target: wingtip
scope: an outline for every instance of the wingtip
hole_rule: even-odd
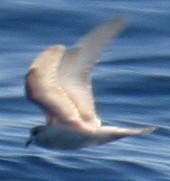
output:
[[[115,32],[119,33],[118,34],[123,31],[128,23],[129,19],[127,16],[118,16],[111,19],[111,20],[106,23],[110,24],[112,29],[115,29]]]
[[[128,23],[127,22],[129,18],[126,16],[121,15],[123,16],[118,16],[115,18],[113,20],[118,22],[122,24]]]
[[[147,135],[157,130],[159,128],[155,126],[151,126],[153,127],[148,127],[143,129],[141,133],[144,135]]]
[[[47,48],[46,50],[48,51],[55,52],[64,51],[65,49],[65,47],[63,45],[59,44],[57,45],[53,45]]]

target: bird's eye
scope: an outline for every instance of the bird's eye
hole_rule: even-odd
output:
[[[43,130],[44,126],[39,126],[32,128],[30,132],[32,136],[36,136],[38,134]]]
[[[33,136],[37,135],[38,131],[37,129],[33,129],[31,132],[31,133]]]
[[[38,131],[36,130],[34,130],[32,134],[35,135],[37,135]]]

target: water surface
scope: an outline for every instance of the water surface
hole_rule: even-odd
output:
[[[170,2],[165,0],[136,1],[86,0],[88,1],[78,0],[54,0],[39,0],[35,1],[31,0],[24,1],[18,0],[1,0],[0,5],[0,86],[0,118],[1,122],[0,131],[0,180],[7,181],[34,181],[58,180],[65,181],[71,180],[116,181],[138,180],[143,181],[168,181],[170,177],[170,81]],[[129,17],[129,22],[127,27],[123,33],[105,49],[101,55],[99,64],[94,69],[92,74],[95,98],[96,108],[99,115],[102,119],[104,124],[128,127],[158,126],[159,130],[149,136],[125,138],[119,141],[98,146],[75,151],[62,151],[46,149],[33,145],[27,149],[24,148],[24,144],[29,135],[29,129],[37,125],[46,123],[43,115],[39,109],[25,98],[24,91],[24,77],[30,64],[37,54],[47,47],[53,44],[63,44],[67,47],[71,45],[94,26],[107,20],[119,15],[124,15]]]

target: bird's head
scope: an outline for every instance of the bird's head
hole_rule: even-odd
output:
[[[36,139],[40,136],[43,131],[45,126],[37,126],[33,128],[30,130],[30,136],[28,140],[26,141],[25,146],[26,147],[28,147],[32,142],[36,141]]]

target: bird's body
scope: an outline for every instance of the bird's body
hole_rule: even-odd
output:
[[[26,91],[27,97],[41,108],[46,116],[47,122],[46,126],[39,126],[32,129],[31,136],[27,143],[28,146],[33,141],[37,144],[53,148],[62,149],[76,149],[93,145],[97,145],[127,136],[146,134],[153,131],[155,128],[130,129],[111,126],[102,126],[100,119],[97,115],[95,109],[90,78],[90,72],[92,67],[95,63],[102,49],[109,41],[112,37],[117,35],[121,30],[124,23],[124,18],[117,18],[117,19],[107,22],[94,29],[71,48],[67,50],[61,45],[56,45],[49,48],[42,52],[35,60],[31,66],[26,76]]]
[[[39,136],[35,136],[34,140],[38,145],[51,148],[64,150],[75,149],[97,145],[116,140],[122,138],[126,136],[138,135],[150,133],[154,128],[151,131],[151,128],[139,129],[129,129],[110,126],[103,126],[94,131],[86,131],[70,129],[69,127],[62,125],[55,125],[53,126],[49,125],[47,126],[43,126],[39,128],[43,130],[39,132]]]

